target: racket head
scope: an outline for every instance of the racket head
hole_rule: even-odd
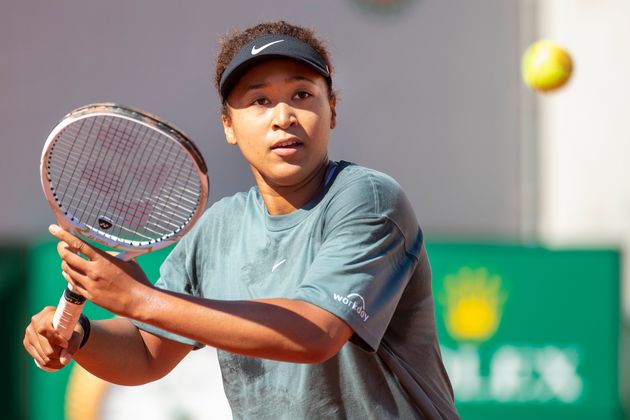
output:
[[[65,229],[114,249],[135,255],[163,248],[176,241],[188,231],[203,212],[207,201],[209,183],[205,161],[193,142],[181,131],[154,115],[116,103],[96,103],[79,108],[69,113],[53,128],[44,145],[40,165],[41,182],[45,196],[60,225]]]

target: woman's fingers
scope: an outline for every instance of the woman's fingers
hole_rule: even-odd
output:
[[[67,244],[78,253],[85,255],[88,259],[92,260],[101,256],[101,251],[95,248],[58,226],[53,224],[49,226],[49,232],[54,236]]]
[[[52,319],[55,309],[52,307],[47,307],[31,318],[31,322],[26,329],[23,344],[28,353],[35,359],[40,366],[45,366],[52,367],[58,365],[61,350],[68,347],[68,343],[54,328],[52,324]]]
[[[64,259],[61,264],[62,275],[67,282],[72,285],[74,290],[87,298],[88,294],[86,287],[92,281],[86,273],[81,270],[74,267],[68,264]]]
[[[57,251],[60,257],[65,261],[66,261],[73,266],[85,272],[91,261],[81,257],[75,249],[71,247],[68,243],[62,241],[57,244]]]
[[[43,365],[47,363],[49,359],[46,355],[46,353],[42,348],[41,344],[38,337],[30,323],[25,332],[25,336],[23,342],[23,344],[28,353],[40,364]]]
[[[83,296],[87,299],[89,299],[90,295],[88,291],[81,283],[74,280],[66,271],[62,271],[62,275],[67,282],[72,285],[72,290],[77,293]]]

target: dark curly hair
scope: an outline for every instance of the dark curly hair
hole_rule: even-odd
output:
[[[319,53],[327,65],[332,76],[333,68],[328,51],[323,41],[317,38],[313,30],[291,24],[282,20],[277,21],[264,22],[241,31],[234,31],[221,38],[219,44],[219,50],[215,62],[215,69],[214,84],[221,97],[219,84],[223,73],[230,62],[243,46],[257,37],[265,35],[287,35],[298,39],[306,43]],[[332,79],[328,79],[328,83],[329,97],[334,96],[332,85]]]

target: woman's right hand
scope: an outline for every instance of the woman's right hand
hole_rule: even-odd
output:
[[[32,317],[30,322],[26,329],[23,344],[26,350],[40,367],[52,370],[57,370],[62,368],[70,362],[80,343],[83,335],[83,330],[79,324],[75,327],[73,334],[69,340],[64,339],[59,332],[54,329],[52,321],[56,308],[50,306],[45,308],[37,314]]]

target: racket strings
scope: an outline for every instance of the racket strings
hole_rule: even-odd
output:
[[[58,189],[64,191],[61,201],[69,209],[73,210],[73,216],[82,221],[88,209],[92,210],[95,204],[99,202],[99,198],[103,193],[107,194],[118,193],[122,187],[122,181],[118,179],[116,188],[111,188],[112,179],[118,175],[111,168],[111,159],[99,149],[103,146],[96,139],[103,138],[103,125],[98,125],[96,135],[91,136],[95,125],[93,119],[83,119],[81,125],[73,124],[66,128],[57,142],[57,154],[53,155],[59,159],[64,159],[63,151],[70,154],[65,155],[66,159],[63,164],[71,163],[75,168],[81,168],[82,177],[76,177],[74,171],[71,177],[59,177]],[[73,193],[70,199],[66,201],[66,194],[69,190]],[[95,156],[101,156],[103,159],[94,159]],[[78,154],[70,152],[78,150]],[[93,157],[89,162],[88,157]],[[97,196],[93,197],[96,192]]]
[[[173,168],[177,168],[177,172],[170,178],[174,180],[183,180],[184,184],[176,188],[176,185],[168,185],[164,182],[160,187],[160,193],[156,196],[164,197],[164,201],[161,203],[157,204],[165,208],[160,210],[160,215],[164,216],[168,214],[163,211],[167,210],[170,214],[173,210],[186,209],[189,207],[184,204],[186,202],[186,194],[189,190],[183,187],[190,185],[190,179],[191,167],[185,163],[186,156],[180,152],[175,164],[168,168],[169,174],[172,172]],[[187,169],[188,176],[184,180],[181,171]],[[194,203],[188,200],[188,205],[192,204],[196,206],[197,203]],[[184,203],[178,203],[182,199]]]
[[[61,163],[61,170],[60,179],[63,179],[66,174],[66,169],[68,161],[64,160]],[[70,165],[72,173],[68,175],[70,178],[74,178],[78,165]],[[60,199],[60,204],[65,202],[66,190],[64,190],[62,195]],[[87,143],[83,143],[78,151],[81,156]],[[85,120],[81,120],[81,124],[76,129],[81,130],[85,124]],[[49,158],[49,167],[52,161],[53,163],[55,159]],[[92,127],[90,124],[90,131]],[[57,146],[57,144],[54,145]],[[52,155],[52,150],[51,153]]]
[[[124,173],[124,166],[131,152],[137,153],[138,149],[130,146],[131,134],[125,131],[120,125],[123,120],[117,119],[113,121],[109,120],[100,120],[99,135],[93,140],[94,144],[99,146],[99,152],[96,156],[103,156],[108,163],[107,172],[99,174],[101,178],[109,176],[111,170],[114,174]],[[102,193],[104,193],[106,198],[108,193],[114,193],[118,194],[122,193],[122,186],[119,190],[107,191],[109,190],[91,190],[91,194],[85,203],[92,203],[92,209],[84,209],[81,215],[82,219],[87,214],[92,214],[96,209],[97,203],[103,203]],[[117,149],[114,142],[117,133],[125,133],[125,137],[121,138],[118,144],[120,147]],[[103,209],[99,208],[98,214],[103,214]],[[92,194],[96,191],[98,193],[94,199]],[[103,137],[105,141],[100,140]]]
[[[93,137],[94,119],[83,119],[75,132],[74,125],[70,125],[64,132],[66,142],[57,141],[62,144],[66,143],[66,150],[80,150],[79,156],[74,156],[73,165],[75,169],[82,167],[81,178],[77,178],[74,171],[70,180],[79,179],[86,181],[87,185],[68,185],[64,192],[61,202],[65,202],[65,191],[72,191],[73,195],[67,207],[71,208],[82,208],[81,214],[75,214],[76,217],[82,220],[86,209],[81,207],[83,204],[96,203],[102,193],[109,194],[118,193],[122,187],[122,181],[118,178],[117,173],[111,170],[111,161],[108,157],[102,153],[102,143],[96,140],[104,137],[107,133],[103,133],[103,125],[98,125],[96,133]],[[103,156],[102,160],[94,162],[90,165],[80,165],[88,157]],[[97,199],[92,195],[97,192]],[[89,196],[85,196],[85,192],[89,192]],[[103,162],[110,162],[107,166]]]
[[[172,235],[183,229],[193,216],[199,205],[202,189],[196,167],[188,153],[171,139],[155,129],[128,119],[117,117],[100,116],[93,118],[87,118],[71,124],[60,133],[50,153],[48,164],[49,179],[60,206],[71,216],[87,226],[100,230],[99,222],[104,219],[114,225],[110,231],[101,233],[130,242],[158,240]]]
[[[162,231],[159,232],[146,226],[144,227],[155,233],[162,234],[168,231],[177,230],[190,219],[189,212],[191,209],[196,207],[197,203],[190,200],[182,199],[193,205],[185,207],[178,202],[173,200],[169,202],[158,196],[155,201],[156,206],[154,208],[151,217],[147,217],[147,222],[153,224]],[[116,200],[107,207],[120,211],[123,208],[128,207],[135,211],[137,211],[129,201],[122,202],[122,206],[115,204],[120,200]],[[125,225],[119,227],[128,232],[133,232],[133,230],[125,229]],[[169,211],[168,208],[182,211]],[[155,221],[156,218],[162,221]],[[168,223],[172,221],[176,223]]]
[[[185,220],[184,216],[189,214],[191,206],[196,206],[198,202],[198,193],[190,189],[187,185],[179,182],[173,183],[164,183],[161,190],[168,195],[156,197],[155,202],[163,209],[162,211],[175,217],[180,216],[180,220]],[[92,191],[87,189],[82,192],[78,192],[74,194],[73,198],[80,202],[88,202],[92,197]],[[130,201],[124,201],[119,199],[115,199],[111,201],[113,208],[119,203],[125,203]],[[84,212],[76,215],[79,219],[87,210],[91,210],[84,206],[82,207],[76,206]],[[182,194],[177,197],[178,201],[171,197],[175,194]],[[79,186],[77,183],[67,185],[75,188]],[[189,171],[188,177],[190,177],[191,171]],[[174,210],[169,212],[168,209]],[[178,212],[175,210],[182,210]]]
[[[188,157],[179,148],[167,143],[161,142],[162,146],[169,145],[167,151],[163,146],[157,151],[153,150],[154,155],[165,157],[166,161],[171,163],[160,162],[154,165],[143,166],[141,171],[135,171],[138,178],[146,182],[149,200],[145,202],[127,206],[127,211],[125,215],[131,224],[152,224],[158,228],[167,223],[168,229],[172,229],[173,221],[178,222],[182,225],[188,221],[191,213],[198,204],[198,194],[194,193],[194,200],[190,200],[185,196],[192,191],[188,188],[190,177],[184,185],[181,181],[181,170],[186,168],[189,175],[195,169],[188,163]],[[184,206],[180,204],[180,199],[192,205]],[[172,173],[173,168],[178,168],[177,174]],[[162,199],[154,201],[154,197]]]
[[[151,136],[146,129],[140,137],[134,138],[141,147],[136,147],[136,152],[142,149],[141,153],[135,153],[130,164],[130,171],[132,176],[135,176],[135,184],[128,190],[128,194],[123,197],[121,202],[117,201],[113,203],[113,208],[122,214],[122,219],[123,223],[118,224],[119,228],[117,235],[121,235],[122,227],[136,229],[145,223],[146,213],[150,213],[151,210],[145,196],[152,196],[153,191],[148,191],[145,184],[142,181],[147,179],[146,174],[146,170],[159,155],[155,153],[155,148],[157,144],[163,146],[168,143],[162,140],[159,133],[155,132],[156,137]],[[139,163],[140,159],[144,159],[145,164]],[[141,200],[139,201],[132,199],[137,197]],[[149,140],[144,139],[149,134]],[[142,191],[138,189],[142,187]]]

